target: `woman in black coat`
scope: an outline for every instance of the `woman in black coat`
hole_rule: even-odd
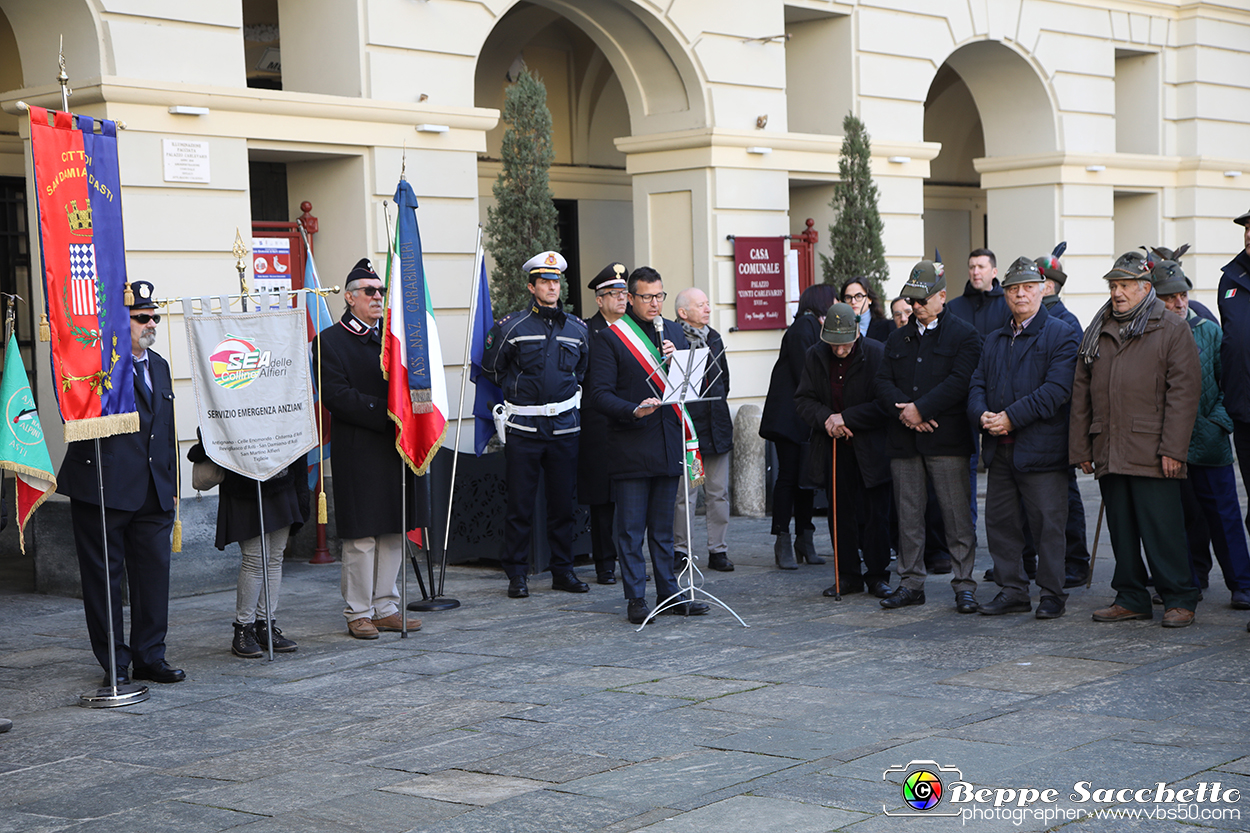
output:
[[[772,371],[759,432],[761,437],[774,443],[777,452],[778,466],[773,494],[772,533],[775,537],[774,553],[777,566],[782,569],[797,569],[796,555],[811,564],[824,563],[824,559],[816,555],[813,537],[813,489],[800,487],[802,461],[811,430],[796,411],[794,398],[804,366],[807,350],[818,341],[825,312],[837,299],[836,288],[829,284],[818,284],[810,287],[801,295],[795,319],[782,338],[779,355]],[[795,539],[791,539],[789,526],[792,515],[795,520]]]
[[[260,658],[272,638],[274,652],[292,652],[297,649],[296,642],[285,637],[266,613],[263,583],[261,524],[260,505],[263,505],[265,539],[268,545],[269,616],[277,610],[284,555],[289,538],[296,533],[309,518],[310,504],[307,471],[302,458],[260,485],[261,500],[258,506],[257,481],[226,470],[219,491],[215,546],[223,552],[228,544],[238,542],[241,553],[241,563],[237,583],[234,634],[231,650],[235,655],[246,658]],[[194,463],[209,460],[201,441],[188,450],[188,459]]]
[[[880,298],[867,279],[862,277],[853,277],[844,283],[840,291],[840,300],[849,305],[859,317],[860,333],[862,337],[884,343],[895,327],[891,317],[886,319]]]

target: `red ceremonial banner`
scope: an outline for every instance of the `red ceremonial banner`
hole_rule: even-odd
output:
[[[734,243],[737,304],[737,326],[739,330],[782,329],[786,328],[785,281],[785,261],[783,237],[736,237]]]

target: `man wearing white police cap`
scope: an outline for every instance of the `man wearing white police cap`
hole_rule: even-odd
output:
[[[578,454],[580,385],[589,361],[588,331],[584,322],[563,310],[559,302],[562,275],[567,266],[565,258],[553,250],[537,254],[523,265],[532,299],[529,307],[499,320],[487,336],[482,368],[504,392],[508,496],[502,564],[509,579],[508,597],[528,597],[527,576],[534,500],[542,482],[546,488],[547,528],[553,589],[582,593],[590,589],[574,574],[572,550],[574,499]]]

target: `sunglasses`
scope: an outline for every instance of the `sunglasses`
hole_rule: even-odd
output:
[[[371,298],[377,295],[381,295],[384,291],[384,287],[368,286],[359,287],[352,291],[362,292],[367,296]]]
[[[159,314],[153,314],[142,313],[138,314],[134,314],[130,316],[131,320],[136,321],[141,324],[145,325],[150,322],[159,324],[162,316]]]

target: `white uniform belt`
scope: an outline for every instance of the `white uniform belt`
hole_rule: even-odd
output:
[[[518,415],[525,416],[536,416],[553,417],[573,409],[579,407],[581,392],[580,387],[573,396],[561,402],[538,405],[516,405],[505,401],[504,405],[508,416]]]

